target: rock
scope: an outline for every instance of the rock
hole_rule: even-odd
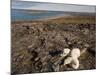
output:
[[[60,54],[61,54],[62,51],[60,50],[55,49],[50,51],[49,50],[49,54],[52,56],[56,56]]]
[[[12,37],[11,57],[12,55],[11,64],[11,70],[12,74],[16,74],[33,73],[47,72],[62,71],[76,70],[72,67],[68,65],[65,66],[63,65],[64,61],[68,56],[61,58],[61,56],[59,56],[63,53],[64,49],[63,51],[64,48],[69,48],[71,53],[71,50],[74,48],[79,48],[80,50],[86,47],[87,49],[87,51],[79,57],[80,63],[81,64],[78,68],[78,70],[95,69],[95,54],[96,50],[95,41],[95,34],[96,36],[95,30],[95,26],[97,25],[93,24],[91,27],[91,24],[79,23],[80,24],[74,23],[65,23],[68,21],[65,19],[58,21],[57,20],[47,21],[42,21],[26,22],[18,23],[20,22],[12,23],[11,28],[12,34],[11,39]],[[66,56],[68,54],[65,53],[69,53],[67,51],[64,52]],[[24,24],[24,28],[23,26]]]

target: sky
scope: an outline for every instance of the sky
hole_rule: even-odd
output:
[[[15,9],[25,9],[38,10],[47,10],[51,11],[49,10],[54,11],[66,11],[71,12],[69,11],[74,12],[86,12],[95,13],[96,7],[92,5],[80,5],[66,4],[52,3],[39,2],[29,1],[16,0],[12,0],[12,8]]]

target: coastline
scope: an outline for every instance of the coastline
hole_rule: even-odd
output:
[[[89,23],[93,24],[97,21],[94,20],[96,20],[95,16],[72,16],[60,15],[61,16],[56,16],[42,19],[31,20],[27,21],[26,20],[14,21],[10,22],[13,23],[24,23],[37,22],[43,22],[54,21],[52,20],[57,21],[57,20],[60,21],[62,20],[60,19],[64,20],[68,20],[67,23],[74,23],[76,22],[72,22],[72,20],[77,21],[77,23]],[[81,20],[82,18],[83,20],[83,21],[87,20],[87,22],[80,22]],[[68,22],[68,21],[69,21],[70,22]]]

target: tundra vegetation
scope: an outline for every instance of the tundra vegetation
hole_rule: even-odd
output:
[[[54,19],[43,20],[33,21],[22,21],[12,22],[11,25],[11,40],[12,44],[11,49],[11,70],[12,74],[38,73],[45,72],[52,72],[65,71],[82,70],[95,69],[96,67],[96,65],[95,60],[96,62],[95,56],[96,50],[95,46],[96,42],[96,29],[95,16],[78,16],[76,17],[62,17]],[[71,60],[76,60],[73,62],[77,64],[77,66],[76,66],[72,64],[67,64],[68,62],[70,63],[73,61]],[[81,53],[83,49],[86,49],[83,54],[81,54]],[[75,48],[77,49],[74,49]],[[70,59],[70,62],[69,61]]]

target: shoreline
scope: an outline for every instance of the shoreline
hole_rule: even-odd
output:
[[[89,23],[92,24],[90,23],[95,24],[95,20],[96,20],[95,16],[72,16],[68,15],[70,16],[63,15],[59,15],[61,16],[56,16],[42,19],[30,20],[25,21],[27,20],[14,21],[11,21],[12,25],[14,23],[25,23],[38,22],[46,22],[50,21],[63,20],[71,20],[69,21],[79,19],[76,21],[80,20],[79,21],[82,19],[86,20],[85,19],[88,21],[92,20],[93,18],[94,22],[92,21],[87,23]],[[71,22],[70,21],[70,23],[71,23]]]

